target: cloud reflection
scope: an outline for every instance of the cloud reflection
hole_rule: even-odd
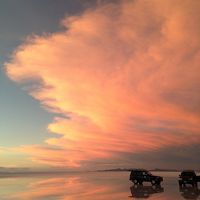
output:
[[[97,173],[93,174],[87,173],[86,175],[82,174],[70,175],[65,174],[64,176],[58,176],[54,178],[46,178],[39,180],[35,179],[37,178],[32,179],[26,187],[26,189],[21,189],[16,193],[9,195],[9,199],[16,200],[16,199],[25,200],[30,199],[28,200],[49,199],[75,200],[78,199],[91,200],[95,199],[99,200],[108,199],[112,199],[114,195],[122,199],[127,196],[127,192],[123,190],[124,185],[119,184],[119,180],[115,177],[111,175],[109,180],[104,174]],[[126,188],[128,189],[127,185],[125,184]]]

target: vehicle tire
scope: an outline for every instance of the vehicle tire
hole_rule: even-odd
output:
[[[151,180],[151,184],[154,185],[156,184],[156,181],[155,180]]]
[[[142,185],[144,183],[142,181],[138,181],[139,185]]]
[[[160,181],[156,181],[156,185],[160,185],[162,183]]]
[[[179,180],[179,187],[182,187],[182,181]]]
[[[197,183],[198,182],[194,182],[192,186],[196,188],[198,186]]]
[[[194,187],[194,183],[191,183],[192,187]]]

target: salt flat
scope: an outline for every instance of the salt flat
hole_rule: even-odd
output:
[[[161,187],[153,187],[148,183],[144,183],[143,186],[134,186],[129,180],[129,172],[83,172],[81,173],[56,173],[41,175],[36,175],[0,178],[0,199],[3,200],[75,200],[79,199],[84,200],[105,200],[142,199],[159,200],[200,199],[200,188],[195,190],[189,187],[180,190],[178,184],[178,172],[155,172],[153,173],[164,177],[164,181],[161,185]]]

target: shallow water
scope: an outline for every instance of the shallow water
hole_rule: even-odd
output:
[[[164,177],[164,181],[160,187],[152,187],[150,183],[146,183],[142,186],[134,187],[132,183],[129,180],[129,172],[89,172],[87,173],[74,173],[43,175],[37,175],[25,177],[5,178],[0,178],[0,199],[3,200],[80,200],[115,200],[138,199],[161,200],[169,200],[176,199],[174,200],[189,199],[200,199],[200,184],[198,190],[194,191],[191,187],[187,187],[180,192],[177,179],[179,173],[175,172],[163,172],[161,173],[157,172],[153,174],[159,175]]]

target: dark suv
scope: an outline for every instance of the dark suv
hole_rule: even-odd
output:
[[[142,170],[139,169],[135,170],[131,170],[131,172],[129,180],[130,180],[135,184],[143,184],[143,182],[151,182],[152,185],[160,185],[160,184],[163,180],[163,178],[159,176],[152,175],[149,171],[141,169]]]
[[[194,187],[196,187],[198,182],[200,181],[200,176],[197,176],[195,172],[192,170],[185,170],[184,172],[183,170],[179,176],[179,186],[181,187],[187,185],[185,184],[190,184]]]

